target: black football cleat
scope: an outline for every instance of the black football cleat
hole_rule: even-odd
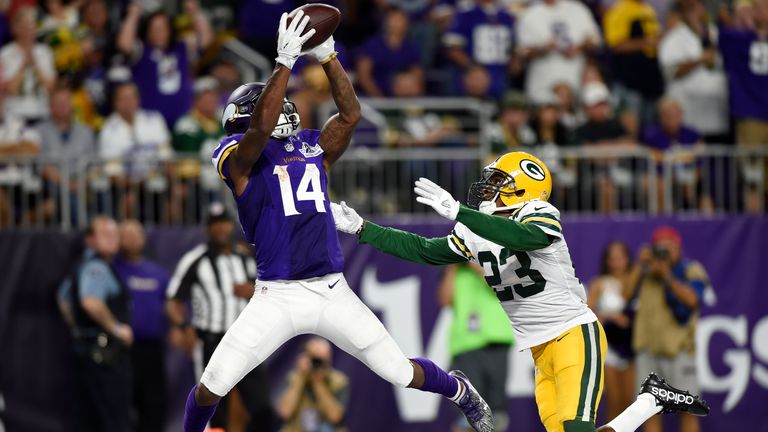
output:
[[[640,393],[648,393],[654,396],[659,406],[661,406],[664,413],[685,412],[698,416],[705,416],[709,414],[710,408],[707,403],[699,396],[690,394],[689,392],[677,389],[668,384],[665,380],[654,373],[650,373],[648,377],[642,383]]]
[[[471,427],[478,432],[494,432],[493,418],[491,410],[488,405],[472,385],[464,373],[459,370],[453,370],[447,373],[454,377],[464,385],[465,393],[456,404],[462,411]]]

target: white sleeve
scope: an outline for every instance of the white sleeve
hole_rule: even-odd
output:
[[[457,223],[448,238],[448,242],[449,246],[452,251],[466,260],[470,260],[473,259],[472,253],[466,244],[467,232],[467,228],[462,223]]]
[[[523,224],[533,224],[540,228],[547,234],[558,238],[562,238],[562,227],[560,221],[560,212],[551,204],[545,201],[534,200],[523,206],[518,213],[514,215],[513,219]]]
[[[519,47],[534,47],[538,45],[542,45],[542,42],[540,41],[539,32],[536,25],[532,7],[521,13],[519,25],[517,27],[517,42]]]

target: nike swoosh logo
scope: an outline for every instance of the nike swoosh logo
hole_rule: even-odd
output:
[[[537,211],[538,211],[543,209],[547,207],[546,206],[542,206],[542,207],[535,208],[532,210]]]
[[[335,286],[340,280],[340,279],[336,281],[332,284],[328,284],[329,289],[333,289]]]

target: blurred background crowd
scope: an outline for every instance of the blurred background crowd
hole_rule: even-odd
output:
[[[556,176],[555,202],[566,211],[609,213],[620,211],[763,212],[768,122],[768,3],[764,0],[713,1],[697,0],[612,1],[526,0],[328,0],[342,11],[343,21],[335,36],[341,59],[364,101],[364,118],[355,137],[354,149],[334,172],[333,190],[365,211],[377,213],[410,213],[413,200],[402,194],[412,178],[425,174],[443,180],[460,196],[483,164],[501,152],[522,148],[542,156]],[[213,146],[223,135],[219,115],[229,93],[242,82],[268,78],[275,53],[275,30],[280,14],[304,3],[295,0],[201,1],[6,0],[0,18],[1,115],[0,134],[0,226],[31,225],[84,226],[89,215],[104,213],[166,224],[201,222],[200,208],[215,198],[222,185],[206,164]],[[288,94],[297,104],[304,128],[319,128],[334,111],[326,78],[317,64],[307,58],[295,66]]]
[[[656,369],[678,386],[697,390],[695,333],[700,310],[714,298],[706,270],[684,254],[680,232],[668,227],[656,230],[656,215],[695,214],[713,223],[697,237],[698,225],[687,225],[692,256],[717,266],[714,278],[750,294],[763,241],[758,217],[750,229],[708,216],[738,213],[764,213],[768,168],[768,0],[325,0],[342,10],[342,23],[335,36],[339,57],[361,96],[363,119],[350,148],[330,175],[332,198],[344,199],[364,213],[418,225],[425,208],[413,205],[412,180],[426,175],[461,198],[482,167],[500,153],[519,148],[539,155],[554,173],[553,203],[566,214],[650,216],[622,229],[622,220],[597,219],[568,234],[579,275],[598,275],[589,286],[589,302],[605,326],[611,348],[606,359],[605,411],[610,418],[633,400],[637,379]],[[41,375],[34,385],[6,386],[11,424],[27,424],[26,430],[67,430],[72,418],[94,422],[77,430],[158,430],[178,424],[179,406],[167,405],[163,396],[189,390],[191,357],[199,370],[252,291],[255,266],[247,246],[236,242],[236,223],[228,217],[229,195],[209,163],[211,151],[223,136],[220,115],[229,93],[244,82],[266,79],[272,71],[279,15],[305,3],[297,0],[71,0],[5,0],[0,2],[0,232],[12,238],[0,252],[8,283],[0,293],[0,321],[13,322],[3,341],[20,348],[35,339],[45,352],[76,354],[51,371],[45,356],[9,356],[6,371],[34,369]],[[266,431],[282,422],[285,431],[343,431],[348,420],[373,428],[380,413],[382,429],[398,418],[389,398],[373,409],[366,398],[349,398],[354,382],[339,370],[326,341],[313,339],[273,361],[270,376],[261,368],[244,380],[212,426]],[[439,306],[454,312],[446,340],[449,361],[468,372],[496,411],[499,431],[507,425],[509,349],[515,346],[506,319],[476,266],[451,267],[439,274],[367,256],[343,238],[356,288],[368,282],[363,266],[381,266],[383,279],[418,275],[429,298],[413,308],[430,326]],[[313,60],[302,58],[293,70],[288,90],[306,128],[320,128],[334,110],[325,74]],[[69,387],[87,404],[75,416],[48,391],[28,390]],[[750,296],[731,295],[723,310],[734,315],[749,309]],[[341,363],[365,382],[359,396],[378,384],[342,354]],[[397,341],[418,340],[416,350],[427,349],[417,325]],[[42,408],[58,422],[30,416],[23,408]],[[410,319],[399,298],[393,315],[402,323]],[[680,431],[700,430],[692,418],[682,417]],[[71,339],[64,330],[53,297],[73,330]],[[73,233],[84,230],[86,253]],[[30,391],[41,400],[12,396]],[[6,405],[0,392],[0,415]]]

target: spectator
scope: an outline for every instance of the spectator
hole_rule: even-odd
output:
[[[559,120],[571,134],[584,122],[583,114],[578,108],[577,97],[572,86],[564,82],[560,82],[553,85],[553,91],[559,113]]]
[[[130,421],[131,401],[131,369],[129,357],[129,349],[133,343],[133,332],[130,325],[130,294],[115,272],[113,261],[119,249],[119,238],[117,224],[112,218],[96,217],[90,221],[86,235],[86,249],[81,263],[73,274],[63,282],[59,290],[59,302],[66,320],[73,325],[75,374],[74,379],[77,412],[75,416],[78,431],[105,431],[128,432],[132,430]]]
[[[35,121],[44,118],[48,115],[48,94],[54,86],[55,74],[53,55],[49,47],[36,41],[36,11],[31,7],[22,7],[17,10],[11,21],[13,40],[0,49],[0,67],[2,71],[2,77],[3,90],[7,95],[5,109],[10,113],[27,121]]]
[[[484,100],[492,99],[492,78],[487,68],[479,65],[471,65],[464,71],[463,80],[463,95],[469,97]]]
[[[186,253],[179,262],[168,285],[166,310],[172,327],[170,338],[174,346],[187,352],[191,352],[198,338],[202,346],[202,356],[196,356],[197,370],[202,372],[225,333],[239,315],[253,295],[256,266],[254,259],[239,251],[233,239],[235,225],[220,204],[211,208],[207,217],[207,241]],[[269,401],[268,378],[263,364],[253,370],[236,385],[250,416],[247,431],[272,431],[273,414]],[[227,407],[231,393],[221,400],[218,410],[211,420],[211,427],[230,429],[227,420]],[[188,310],[193,311],[189,317]]]
[[[613,69],[617,93],[629,103],[630,108],[644,123],[652,120],[655,100],[663,93],[663,83],[657,59],[657,47],[661,33],[661,26],[654,10],[645,0],[617,0],[606,12],[603,19],[605,40],[612,54]]]
[[[219,107],[222,111],[226,105],[228,99],[231,94],[242,82],[240,72],[234,63],[227,61],[219,61],[211,67],[210,74],[218,82],[219,86],[217,91],[218,95]],[[274,40],[271,44],[274,45]]]
[[[0,160],[10,157],[34,156],[40,152],[40,137],[34,129],[27,127],[22,119],[13,114],[8,110],[3,108],[3,93],[0,91]],[[29,167],[14,163],[0,162],[0,227],[11,225],[18,221],[17,212],[22,201],[21,197],[25,192],[23,188],[24,180],[29,178],[33,175]]]
[[[405,108],[394,112],[387,112],[388,123],[394,127],[389,131],[388,136],[392,145],[403,147],[457,146],[463,144],[460,135],[460,126],[457,119],[449,115],[442,116],[435,112],[431,112],[411,106],[406,106]],[[424,87],[421,74],[413,72],[400,72],[393,78],[393,89],[395,97],[406,99],[407,98],[424,96]]]
[[[735,121],[736,143],[741,146],[764,146],[768,141],[768,92],[764,89],[768,88],[768,0],[754,0],[752,10],[753,28],[736,28],[720,27],[719,44],[725,67],[729,80],[730,106],[731,114]],[[768,169],[768,164],[751,163],[744,160],[743,174],[748,185],[744,199],[747,210],[751,212],[763,212],[763,197],[759,196],[760,184],[768,179],[765,173]]]
[[[632,288],[628,285],[631,263],[630,249],[623,243],[616,241],[608,244],[602,252],[600,275],[590,283],[588,305],[597,315],[603,326],[608,342],[608,349],[605,355],[605,396],[607,400],[607,418],[615,418],[634,401],[636,392],[635,388],[634,355],[632,348],[632,326],[633,310],[631,306],[631,294]]]
[[[140,30],[139,23],[142,8],[136,3],[131,3],[117,39],[117,47],[121,52],[129,57],[132,64],[133,77],[141,93],[142,105],[145,109],[159,111],[163,116],[167,124],[171,126],[188,111],[192,104],[193,88],[190,65],[194,60],[188,54],[201,52],[212,42],[213,36],[209,23],[200,9],[196,0],[185,0],[184,5],[187,14],[192,17],[197,38],[195,46],[191,46],[176,40],[171,16],[161,11],[154,12],[145,17]]]
[[[209,155],[224,135],[224,131],[221,123],[218,105],[218,97],[217,93],[218,83],[213,77],[202,77],[195,81],[194,86],[195,98],[191,111],[177,121],[174,128],[172,141],[174,149],[179,152]]]
[[[329,342],[319,337],[313,337],[307,342],[303,353],[299,355],[294,370],[287,375],[287,386],[280,396],[277,409],[284,422],[281,432],[346,432],[343,422],[349,400],[349,380],[342,372],[332,368],[332,349]]]
[[[81,166],[80,162],[84,156],[94,154],[96,149],[93,131],[89,127],[78,121],[75,117],[71,90],[63,86],[56,86],[50,96],[50,118],[39,125],[37,129],[42,144],[40,154],[45,157],[58,159],[62,162],[57,166],[65,166],[69,174],[69,184],[65,186],[69,193],[72,220],[76,223],[77,193],[77,180]],[[49,198],[53,201],[52,204],[57,205],[58,200],[54,199],[60,194],[63,179],[62,174],[56,166],[45,166],[43,173]]]
[[[483,134],[485,140],[490,142],[491,151],[494,155],[498,155],[523,147],[535,146],[536,138],[535,132],[529,127],[529,104],[527,99],[524,94],[514,91],[508,91],[505,95],[500,106],[500,112],[497,121],[488,128]]]
[[[109,160],[128,160],[135,159],[147,161],[167,158],[171,155],[170,134],[161,115],[157,112],[140,109],[140,99],[137,85],[130,82],[116,84],[113,90],[113,107],[114,111],[107,119],[99,135],[99,152],[102,158]]]
[[[533,103],[540,104],[549,102],[554,84],[563,82],[573,87],[578,86],[587,56],[600,44],[600,32],[591,13],[583,3],[573,0],[544,0],[533,4],[522,12],[517,30],[518,48],[524,58],[528,60],[526,84],[526,94]]]
[[[633,144],[628,132],[622,124],[613,116],[610,101],[610,94],[606,86],[598,82],[592,82],[584,87],[582,94],[582,101],[586,117],[586,122],[576,130],[576,143],[592,147],[616,148]],[[597,209],[602,213],[610,213],[618,209],[618,191],[631,189],[633,180],[632,175],[627,166],[632,160],[622,161],[616,158],[608,158],[594,161],[591,165],[582,166],[583,183],[592,182],[597,192]]]
[[[633,347],[636,353],[636,377],[641,379],[654,371],[678,388],[685,388],[693,394],[698,394],[699,388],[696,376],[696,358],[695,335],[703,294],[709,283],[707,273],[699,262],[683,257],[681,236],[673,227],[665,226],[655,230],[652,236],[652,249],[646,248],[640,251],[628,287],[638,290],[638,304],[633,333]],[[699,431],[699,418],[682,412],[679,416],[681,432]],[[657,416],[649,419],[645,424],[646,430],[662,431],[662,419]],[[641,384],[637,381],[636,390]]]
[[[491,77],[491,86],[490,93],[496,98],[501,98],[507,85],[507,79],[513,60],[512,51],[514,18],[499,5],[497,0],[478,0],[474,5],[457,13],[449,30],[444,36],[443,41],[448,50],[447,54],[449,59],[463,71],[475,63],[486,67]]]
[[[706,10],[700,0],[693,0],[677,3],[670,16],[670,29],[663,37],[659,46],[659,59],[667,84],[667,94],[679,101],[684,114],[684,122],[708,137],[708,141],[720,144],[728,142],[727,135],[729,126],[726,79],[718,60],[716,45],[715,30],[709,23]]]
[[[66,74],[70,75],[78,72],[84,62],[77,32],[78,22],[78,9],[82,1],[67,2],[60,0],[44,0],[41,5],[45,14],[41,20],[38,31],[41,40],[52,49],[56,71],[61,75]]]
[[[477,389],[483,396],[493,412],[494,428],[501,431],[506,430],[508,425],[506,387],[508,368],[507,356],[514,341],[514,337],[509,320],[494,293],[485,282],[483,269],[475,264],[447,266],[439,286],[438,297],[440,304],[445,307],[451,307],[453,312],[453,320],[450,327],[449,348],[452,358],[452,369],[462,370],[472,381],[480,384]],[[471,430],[463,416],[456,422],[462,431]]]
[[[113,103],[114,111],[107,119],[98,137],[99,155],[106,161],[105,172],[112,179],[119,199],[117,211],[128,217],[139,217],[139,197],[141,189],[154,194],[166,190],[158,163],[171,157],[170,134],[162,117],[158,112],[139,109],[139,96],[137,86],[130,82],[116,84],[113,90]],[[153,190],[146,189],[149,184],[154,184]],[[150,180],[159,180],[160,182],[150,183]],[[148,194],[143,194],[145,201]]]
[[[423,73],[420,64],[420,56],[418,48],[415,44],[407,40],[409,24],[409,17],[401,10],[393,8],[386,13],[382,33],[373,37],[364,43],[359,49],[356,69],[358,82],[362,90],[366,95],[374,97],[392,96],[391,82],[396,73],[403,71],[411,71],[419,74]]]
[[[647,126],[644,130],[643,137],[643,142],[656,152],[657,160],[661,161],[661,153],[676,145],[687,146],[702,144],[701,137],[697,131],[685,125],[683,120],[685,116],[682,105],[675,99],[668,97],[660,100],[658,104],[658,122]]]
[[[595,82],[586,85],[582,92],[582,102],[586,118],[586,122],[576,130],[576,141],[581,144],[592,145],[614,145],[627,143],[631,141],[629,134],[625,128],[612,114],[611,96],[605,84]]]
[[[713,204],[710,195],[703,190],[697,198],[699,174],[694,147],[702,147],[703,143],[700,135],[694,130],[683,124],[684,113],[682,107],[674,98],[663,98],[658,104],[658,123],[648,125],[645,129],[643,136],[643,143],[650,148],[653,155],[656,160],[659,173],[663,173],[661,164],[664,160],[664,152],[671,150],[675,151],[667,156],[672,168],[668,174],[673,176],[674,184],[679,187],[674,192],[680,192],[679,200],[684,208],[700,208],[704,210],[712,210]],[[659,208],[663,209],[666,205],[665,196],[666,191],[662,182],[657,182],[658,190]]]
[[[107,86],[107,73],[108,61],[115,50],[115,43],[110,26],[107,6],[103,0],[88,0],[82,9],[82,24],[79,30],[81,37],[80,47],[83,53],[83,67],[75,81],[82,85],[89,101],[96,113],[89,117],[84,113],[80,114],[82,121],[95,128],[100,127],[104,117],[108,115],[111,110],[109,104]]]
[[[531,127],[536,136],[536,145],[551,145],[566,146],[572,144],[572,140],[569,132],[565,126],[560,120],[558,106],[553,94],[549,101],[543,102],[535,109],[535,115],[531,122]]]
[[[133,369],[133,405],[137,415],[135,430],[144,431],[160,431],[164,429],[166,403],[165,344],[168,328],[164,311],[165,294],[169,279],[167,271],[157,264],[143,257],[146,238],[143,228],[137,220],[127,220],[119,226],[121,254],[115,261],[115,270],[131,294],[133,316],[131,322],[134,338],[134,343],[131,350],[131,358]]]

